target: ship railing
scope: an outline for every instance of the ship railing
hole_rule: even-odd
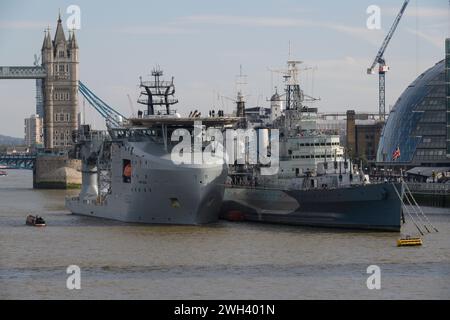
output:
[[[155,105],[164,105],[168,104],[170,105],[174,104],[178,102],[178,100],[174,98],[170,98],[166,99],[161,97],[160,98],[154,97],[152,97],[152,104]],[[150,98],[140,98],[136,101],[141,104],[148,105],[148,99]]]
[[[155,113],[153,114],[149,114],[147,109],[144,111],[143,116],[146,118],[150,117],[165,116],[171,115],[174,116],[177,112],[178,111],[173,109],[169,110],[169,112],[168,114],[166,109],[162,109],[162,110],[155,111]]]
[[[450,184],[448,183],[407,183],[408,186],[412,193],[423,193],[430,194],[428,193],[437,194],[450,194]]]
[[[173,85],[173,83],[172,81],[162,80],[160,81],[143,81],[142,80],[141,85],[146,87],[158,89],[160,90],[165,87],[169,87]]]
[[[154,114],[148,114],[150,113],[146,110],[144,111],[142,116],[138,116],[138,118],[149,119],[161,118],[170,117],[176,117],[177,111],[178,110],[169,110],[169,112],[166,111],[168,110],[162,109],[154,112]]]
[[[271,190],[321,190],[325,191],[338,189],[337,186],[330,185],[326,185],[315,187],[306,187],[302,184],[296,185],[294,186],[290,185],[264,184],[248,182],[225,182],[224,186],[228,188],[241,188],[248,189]],[[350,185],[345,187],[347,188],[357,187],[359,185]],[[341,188],[343,187],[338,187]]]
[[[72,134],[72,138],[74,143],[76,143],[88,141],[103,141],[108,139],[109,138],[109,134],[105,131],[101,130],[92,130],[88,131],[78,130],[74,130]]]

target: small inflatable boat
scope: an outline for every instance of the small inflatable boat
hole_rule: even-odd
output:
[[[32,226],[42,227],[46,226],[46,224],[43,218],[37,215],[36,216],[30,215],[28,215],[26,220],[26,224]]]

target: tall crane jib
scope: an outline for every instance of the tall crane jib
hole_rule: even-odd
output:
[[[384,57],[384,53],[404,13],[409,2],[409,0],[405,0],[389,31],[384,40],[371,66],[367,70],[367,74],[374,74],[376,65],[378,64],[379,84],[379,113],[380,119],[384,120],[386,115],[385,108],[385,75],[389,68],[385,61]]]

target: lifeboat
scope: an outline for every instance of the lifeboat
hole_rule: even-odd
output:
[[[46,224],[43,218],[37,215],[35,216],[32,215],[28,215],[26,221],[26,225],[34,226],[38,227],[42,227],[46,226]]]

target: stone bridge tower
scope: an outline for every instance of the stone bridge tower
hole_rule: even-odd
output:
[[[69,31],[69,37],[67,40],[62,25],[61,15],[59,17],[57,23],[56,31],[53,40],[51,40],[50,29],[46,31],[42,48],[42,67],[44,67],[47,75],[43,82],[44,110],[44,138],[45,148],[54,149],[67,149],[72,143],[71,135],[73,130],[77,129],[78,125],[78,91],[79,69],[79,50],[74,31]]]

